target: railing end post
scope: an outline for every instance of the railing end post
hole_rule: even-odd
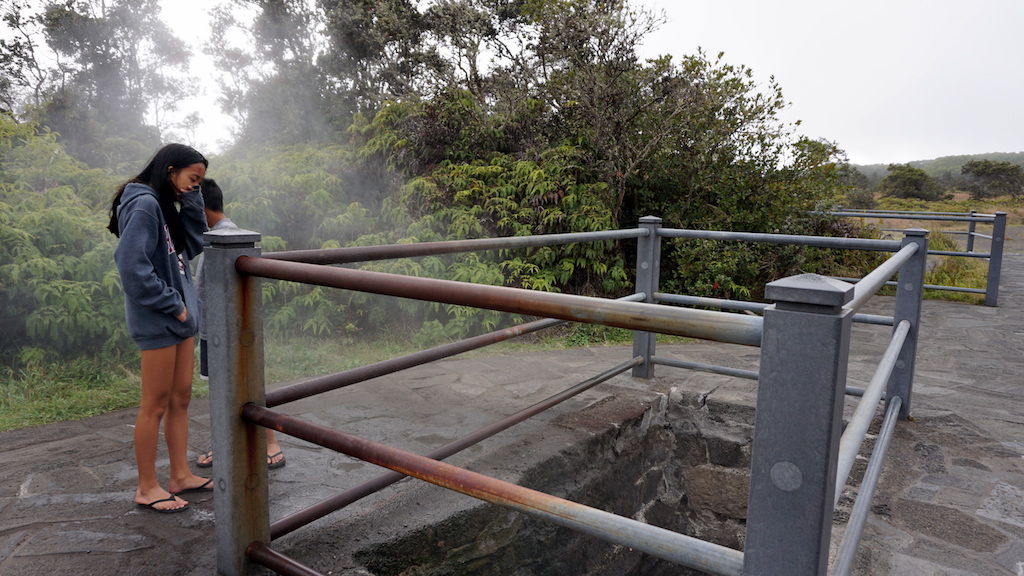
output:
[[[254,247],[256,243],[261,242],[262,235],[258,232],[236,228],[227,228],[218,230],[211,230],[204,233],[204,240],[211,246],[230,248]]]
[[[845,306],[854,296],[854,285],[813,274],[804,274],[775,281],[766,286],[766,297],[777,302],[765,310],[752,457],[744,572],[748,576],[777,574],[780,566],[787,566],[787,574],[826,575],[830,537],[853,311]]]
[[[986,286],[985,305],[993,307],[997,306],[1005,237],[1007,213],[1002,211],[996,211],[993,223],[993,230],[990,249],[989,267]]]
[[[218,573],[227,576],[243,576],[254,572],[254,564],[247,556],[247,548],[253,541],[269,542],[269,509],[264,435],[257,425],[245,422],[241,416],[242,407],[249,402],[262,404],[264,399],[263,316],[261,306],[261,279],[243,275],[235,270],[238,258],[260,256],[260,233],[239,229],[223,229],[204,233],[204,240],[210,245],[204,252],[205,301],[204,306],[209,358],[211,435],[215,460],[213,470],[215,527],[214,531]]]
[[[647,294],[644,302],[653,303],[655,293],[659,290],[660,270],[660,237],[657,230],[661,227],[662,218],[654,216],[644,216],[639,219],[639,227],[648,231],[648,235],[639,237],[637,241],[637,249],[635,291]],[[650,359],[656,354],[656,334],[652,332],[633,331],[633,357],[639,356],[645,359],[643,363],[633,368],[631,375],[638,378],[653,378],[653,364]]]

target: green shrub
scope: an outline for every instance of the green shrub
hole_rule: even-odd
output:
[[[0,325],[5,326],[0,336],[0,364],[13,365],[19,362],[57,361],[97,353],[106,346],[124,342],[123,302],[113,262],[115,239],[106,229],[106,205],[114,191],[116,180],[69,158],[51,133],[39,132],[33,124],[16,124],[8,115],[0,115]]]
[[[874,192],[870,189],[864,188],[854,188],[847,193],[842,201],[842,205],[846,208],[870,210],[876,208],[877,204]]]

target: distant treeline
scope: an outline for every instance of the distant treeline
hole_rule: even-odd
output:
[[[1008,196],[1014,199],[1024,197],[1024,152],[1012,153],[995,153],[949,156],[900,164],[848,165],[845,169],[844,182],[849,187],[844,202],[846,206],[857,208],[873,208],[879,195],[932,201],[950,198],[957,192],[968,193],[975,200],[1003,196]]]
[[[933,178],[939,178],[947,174],[960,174],[963,166],[973,160],[987,160],[995,162],[1004,162],[1024,167],[1024,152],[994,152],[981,154],[945,156],[933,159],[912,161],[907,163],[912,167],[920,169]],[[850,164],[875,183],[880,182],[888,172],[888,164],[872,164],[866,165]]]

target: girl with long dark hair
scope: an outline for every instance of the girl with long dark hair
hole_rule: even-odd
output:
[[[169,144],[160,149],[141,172],[119,188],[111,203],[109,230],[119,238],[115,259],[125,297],[126,322],[129,334],[140,349],[142,392],[134,433],[134,446],[139,480],[134,500],[139,505],[161,513],[182,512],[189,504],[177,494],[212,489],[212,480],[194,475],[190,469],[187,455],[188,433],[188,409],[191,397],[194,365],[194,336],[198,330],[199,306],[188,261],[203,251],[203,235],[207,227],[199,185],[205,176],[208,160],[195,150],[182,144]],[[161,422],[170,462],[170,474],[166,491],[156,476],[157,447]]]

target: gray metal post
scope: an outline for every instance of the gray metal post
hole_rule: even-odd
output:
[[[976,229],[976,222],[972,220],[969,222],[968,229],[968,237],[966,247],[967,252],[974,252],[974,241]],[[971,210],[969,215],[973,218],[977,214],[977,210]]]
[[[645,293],[646,297],[643,302],[654,303],[654,295],[659,287],[660,263],[660,237],[657,232],[661,226],[662,218],[646,215],[639,220],[639,227],[649,230],[649,235],[638,237],[636,272],[636,291]],[[656,334],[651,332],[634,331],[633,358],[640,356],[644,358],[644,363],[634,367],[631,373],[633,377],[648,378],[653,377],[654,366],[650,359],[656,354]]]
[[[262,238],[260,234],[245,230],[227,229],[207,232],[204,237],[210,245],[206,250],[204,269],[207,301],[203,303],[206,316],[209,362],[211,421],[214,456],[214,473],[215,537],[217,553],[217,573],[226,576],[241,576],[257,573],[260,567],[246,558],[246,550],[253,541],[270,543],[266,453],[266,436],[261,427],[243,422],[240,410],[247,402],[264,403],[263,339],[260,278],[241,276],[235,270],[235,261],[241,256],[260,256],[260,249],[254,245]]]
[[[900,269],[897,279],[897,291],[894,312],[894,330],[902,320],[908,320],[911,326],[887,385],[887,397],[899,396],[902,400],[899,418],[905,420],[909,417],[910,412],[912,388],[915,366],[916,351],[919,335],[920,316],[923,300],[924,277],[927,264],[928,238],[928,230],[912,228],[904,231],[903,245],[914,243],[919,244],[919,250]]]
[[[777,303],[765,310],[754,435],[743,572],[745,576],[777,575],[798,576],[826,574],[827,568],[850,339],[853,312],[842,307],[854,297],[853,285],[809,273],[768,283],[765,297]]]
[[[1004,212],[996,212],[993,224],[993,229],[990,252],[988,276],[986,288],[986,294],[985,305],[990,306],[997,306],[998,295],[1002,261],[1006,228],[1006,218],[1007,214]]]

